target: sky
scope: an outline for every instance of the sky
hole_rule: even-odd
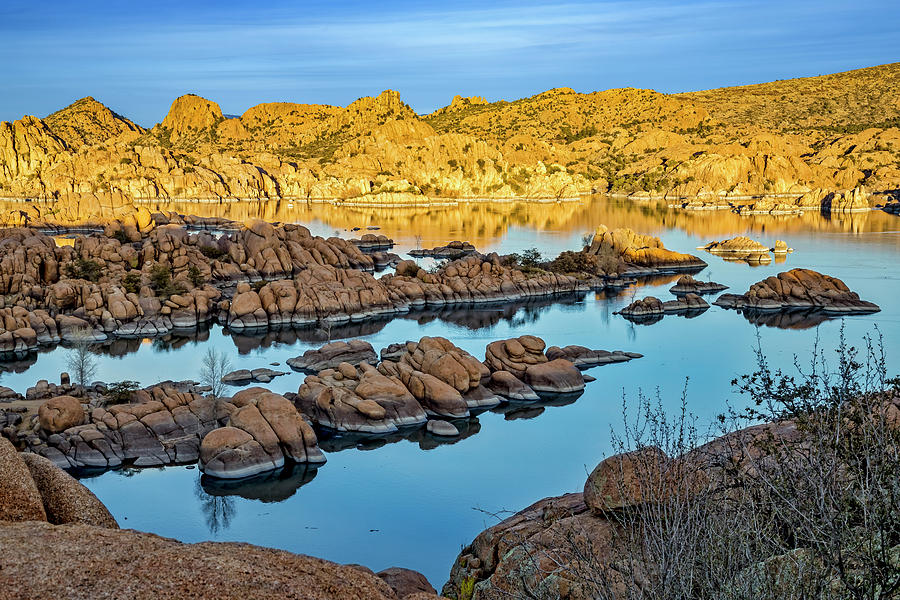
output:
[[[273,0],[251,2],[190,0],[117,1],[1,0],[0,13],[0,120],[12,120],[30,114],[42,117],[88,95],[146,127],[161,121],[175,97],[192,92],[218,102],[225,114],[240,114],[255,103],[278,101],[345,105],[358,98],[394,88],[420,114],[447,105],[455,94],[512,100],[557,87],[571,87],[580,93],[622,87],[650,88],[663,92],[687,91],[817,75],[900,61],[900,0],[735,1],[639,0],[580,2],[510,2],[506,0],[458,0],[453,2],[361,1],[290,2]]]

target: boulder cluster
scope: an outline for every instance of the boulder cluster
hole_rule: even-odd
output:
[[[767,278],[752,285],[748,291],[742,295],[724,294],[713,303],[724,308],[747,309],[761,311],[776,311],[796,309],[811,309],[836,314],[877,312],[881,309],[873,303],[861,300],[858,294],[852,291],[839,279],[807,269],[794,269]]]
[[[702,297],[692,292],[678,295],[676,299],[665,302],[651,296],[633,302],[615,313],[634,320],[656,317],[671,313],[696,313],[704,311],[710,306]]]
[[[203,437],[199,450],[199,467],[206,475],[226,479],[233,479],[251,476],[283,467],[286,459],[296,463],[324,463],[326,458],[317,445],[317,438],[310,424],[304,420],[289,400],[264,388],[254,387],[236,393],[225,406],[230,413],[225,426],[213,430]]]
[[[377,365],[362,358],[374,355],[374,349],[359,347],[344,354],[358,359],[355,363],[324,364],[328,367],[306,378],[294,399],[299,409],[316,425],[337,431],[367,433],[389,433],[405,426],[420,426],[430,419],[462,419],[475,411],[491,408],[507,401],[537,401],[541,394],[577,393],[584,389],[585,377],[578,369],[627,360],[641,356],[635,353],[609,352],[572,346],[561,349],[553,346],[545,353],[546,343],[539,338],[528,335],[494,342],[487,346],[483,362],[443,337],[423,337],[419,341],[393,345],[382,350]],[[325,347],[331,355],[334,344]]]

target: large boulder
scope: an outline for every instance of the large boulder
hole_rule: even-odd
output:
[[[561,358],[530,366],[525,373],[525,381],[535,392],[562,393],[569,393],[582,391],[585,386],[585,380],[579,369],[566,359]]]
[[[717,299],[714,304],[727,308],[762,310],[787,310],[801,308],[841,314],[878,312],[880,309],[876,304],[861,300],[858,294],[850,290],[842,280],[808,269],[794,269],[767,278],[752,285],[744,295],[724,294]]]
[[[206,475],[226,479],[234,479],[252,476],[281,467],[284,463],[283,456],[278,462],[268,454],[260,443],[244,430],[234,427],[222,427],[211,432],[203,438],[200,448],[200,468]]]
[[[9,440],[4,437],[0,436],[0,521],[47,521],[47,516],[41,495],[32,477],[28,467]],[[4,565],[9,557],[4,556]]]
[[[58,433],[83,423],[85,415],[80,400],[71,396],[65,395],[49,399],[40,406],[38,412],[40,427],[50,433]]]
[[[425,593],[434,596],[437,592],[430,584],[424,575],[416,571],[399,567],[390,567],[375,574],[386,582],[396,594],[398,598],[404,599],[413,594]]]
[[[518,378],[524,380],[525,371],[531,366],[549,361],[543,352],[547,345],[542,339],[531,335],[526,335],[516,338],[492,342],[487,345],[485,363],[491,372],[498,371],[508,371]]]
[[[48,522],[55,524],[81,524],[118,529],[118,524],[105,505],[89,490],[77,480],[44,457],[31,453],[24,453],[22,457],[41,496]]]
[[[315,373],[329,368],[333,369],[343,362],[356,366],[363,362],[375,365],[377,361],[377,356],[371,344],[365,341],[355,339],[348,341],[338,341],[329,343],[317,349],[307,350],[302,356],[291,358],[286,361],[291,368],[300,371]]]
[[[663,451],[655,447],[650,447],[613,456],[601,461],[587,478],[584,488],[584,502],[594,513],[601,514],[640,504],[650,499],[661,499],[659,486],[669,460]]]

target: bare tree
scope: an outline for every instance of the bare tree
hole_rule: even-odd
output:
[[[98,362],[96,357],[91,351],[91,347],[94,341],[90,331],[84,329],[80,329],[74,333],[72,347],[69,351],[66,358],[66,365],[70,374],[79,385],[84,386],[88,385],[95,375],[98,367]]]
[[[226,384],[222,381],[223,377],[231,370],[231,362],[224,352],[219,352],[213,348],[209,348],[203,358],[200,374],[200,383],[210,388],[210,394],[217,399],[224,394]]]

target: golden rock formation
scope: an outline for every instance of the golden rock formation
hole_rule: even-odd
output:
[[[444,204],[462,199],[570,199],[594,192],[626,196],[634,200],[663,199],[672,206],[694,209],[724,208],[740,212],[786,214],[830,205],[836,211],[864,210],[900,185],[900,105],[888,91],[900,80],[900,63],[827,76],[675,95],[629,88],[582,94],[564,87],[512,102],[459,97],[430,115],[418,115],[391,90],[341,107],[268,102],[251,108],[238,118],[227,118],[215,102],[191,94],[176,99],[164,121],[147,131],[88,97],[43,119],[30,116],[0,124],[0,198],[59,200],[75,194],[97,197],[101,205],[115,205],[120,195],[137,201],[286,199],[377,206]]]

